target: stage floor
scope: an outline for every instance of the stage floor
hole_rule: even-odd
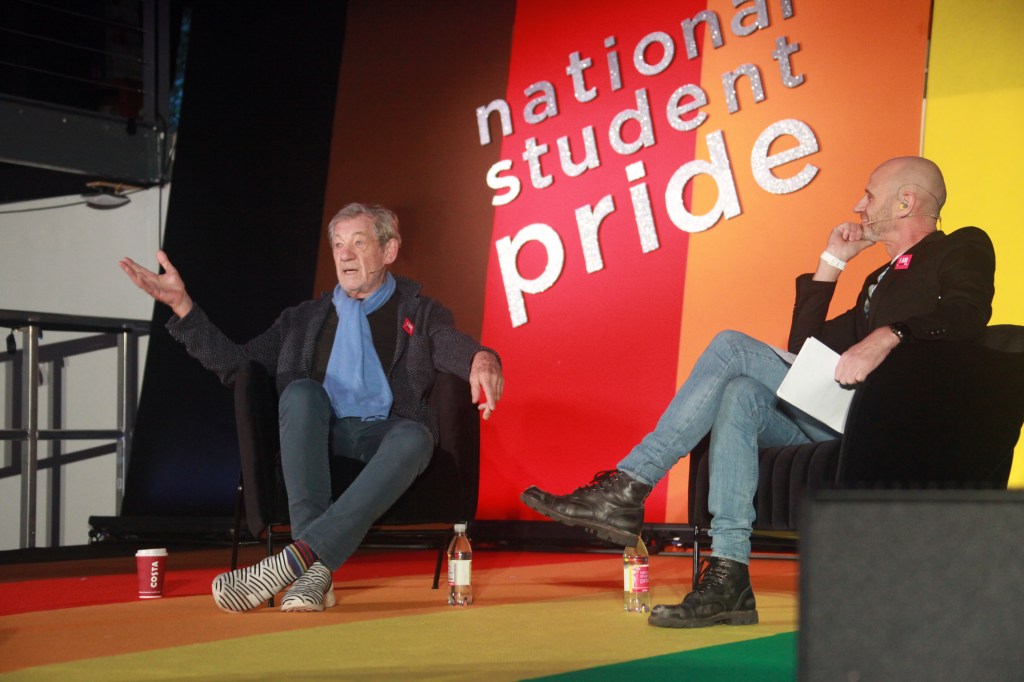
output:
[[[624,674],[701,675],[702,680],[751,679],[795,679],[798,563],[791,559],[754,559],[751,572],[760,616],[760,625],[670,631],[648,626],[644,615],[623,613],[621,559],[618,554],[475,550],[473,572],[475,604],[464,609],[447,606],[445,589],[430,589],[436,554],[429,550],[361,550],[334,575],[338,606],[321,613],[289,614],[264,607],[241,615],[219,612],[209,594],[210,580],[231,561],[228,549],[171,551],[164,599],[136,600],[133,556],[0,566],[0,678],[97,680],[244,679],[461,679],[518,680],[557,675],[558,679],[613,679]],[[652,602],[678,602],[690,588],[690,557],[662,554],[651,558]],[[261,547],[243,547],[242,565],[261,559]]]

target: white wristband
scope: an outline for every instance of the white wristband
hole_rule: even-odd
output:
[[[847,264],[846,261],[841,260],[828,252],[824,250],[819,258],[829,265],[843,272]]]

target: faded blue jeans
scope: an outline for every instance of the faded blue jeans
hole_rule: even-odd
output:
[[[838,437],[830,428],[784,404],[775,395],[789,367],[770,346],[739,332],[727,331],[718,334],[704,351],[652,431],[617,465],[618,469],[649,485],[656,485],[678,460],[687,455],[707,433],[711,432],[709,468],[710,475],[709,510],[713,516],[710,532],[713,555],[749,564],[751,528],[756,516],[753,501],[758,481],[758,448],[826,440]]]
[[[365,422],[358,418],[334,418],[327,392],[319,382],[305,379],[291,382],[282,393],[279,406],[280,437],[282,465],[288,497],[292,536],[307,543],[329,569],[336,570],[351,556],[375,521],[392,506],[426,467],[433,453],[434,444],[431,432],[416,421],[398,418]],[[334,457],[348,457],[364,463],[365,467],[348,488],[332,503],[330,460]]]

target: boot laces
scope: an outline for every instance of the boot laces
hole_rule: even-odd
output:
[[[710,557],[701,560],[699,571],[697,592],[704,593],[712,590],[726,584],[730,579],[729,571],[724,562],[715,561],[716,557]]]
[[[605,470],[597,473],[592,481],[578,488],[575,492],[580,493],[586,493],[604,490],[612,486],[621,473],[617,470]]]

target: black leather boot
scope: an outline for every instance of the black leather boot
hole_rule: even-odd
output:
[[[650,625],[662,627],[685,628],[705,627],[721,623],[733,625],[745,625],[759,623],[754,594],[750,583],[748,566],[739,562],[719,557],[709,557],[703,567],[697,589],[689,594],[677,605],[655,605],[648,621]]]
[[[606,540],[622,546],[636,546],[644,517],[644,501],[653,488],[622,472],[616,471],[605,471],[598,473],[591,482],[566,495],[557,496],[534,487],[529,488],[521,494],[521,500],[529,507],[552,519],[571,526],[578,525]]]

